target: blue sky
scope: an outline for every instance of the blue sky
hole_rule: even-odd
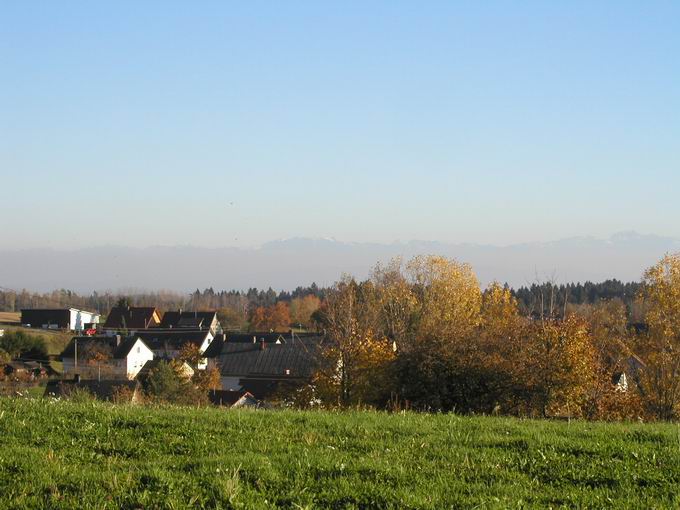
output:
[[[347,241],[429,240],[502,244],[585,235],[604,237],[624,229],[680,237],[680,30],[680,2],[248,2],[221,2],[5,2],[0,37],[0,248],[46,247],[65,248],[108,244],[147,245],[252,246],[273,239],[292,237],[332,237]]]

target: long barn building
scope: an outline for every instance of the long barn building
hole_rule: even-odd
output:
[[[86,325],[98,324],[100,319],[100,314],[95,312],[90,312],[73,308],[67,308],[65,309],[22,309],[21,314],[21,325],[28,327],[50,329],[58,329],[74,331],[81,331],[86,329]]]

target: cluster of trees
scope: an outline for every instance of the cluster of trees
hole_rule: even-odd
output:
[[[39,336],[28,334],[22,331],[6,331],[0,338],[0,361],[5,362],[11,359],[17,359],[45,361],[47,358],[47,347],[43,338]]]
[[[183,362],[179,360],[172,360],[168,361],[161,361],[150,373],[144,384],[144,394],[147,400],[154,402],[170,403],[184,405],[208,405],[208,391],[215,389],[221,389],[220,375],[218,369],[196,370],[192,376],[188,376],[184,370]]]
[[[302,297],[291,298],[290,302],[280,301],[268,306],[251,306],[249,310],[248,319],[248,327],[250,331],[263,331],[284,332],[289,331],[292,327],[302,329],[312,329],[316,323],[314,316],[315,312],[320,308],[321,300],[316,296],[311,293]]]
[[[495,283],[482,290],[470,266],[440,257],[418,257],[405,264],[398,260],[386,266],[378,266],[369,279],[360,282],[347,276],[332,288],[315,316],[328,335],[322,363],[311,384],[297,393],[296,404],[320,402],[327,406],[367,406],[475,413],[499,413],[527,416],[569,416],[593,419],[615,419],[644,417],[664,419],[678,418],[680,405],[680,256],[669,256],[647,271],[638,289],[638,298],[644,303],[646,328],[630,328],[630,308],[618,297],[571,309],[562,305],[563,314],[550,313],[544,308],[537,314],[527,315],[509,288]],[[538,296],[547,289],[536,288]],[[626,383],[620,374],[628,375]]]

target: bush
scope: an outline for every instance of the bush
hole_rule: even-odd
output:
[[[125,404],[132,403],[135,396],[135,391],[127,386],[122,385],[114,388],[113,393],[111,399],[114,404]]]
[[[20,357],[25,359],[46,360],[48,355],[47,351],[47,347],[42,337],[28,334],[21,331],[8,331],[0,339],[0,350],[5,351],[12,358],[16,358]]]
[[[173,362],[161,361],[151,372],[146,382],[145,388],[147,396],[152,400],[159,402],[164,402],[188,405],[202,405],[207,403],[207,394],[194,386],[181,372],[179,365]]]

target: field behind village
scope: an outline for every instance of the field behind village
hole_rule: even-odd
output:
[[[52,330],[36,328],[29,328],[18,325],[10,324],[3,325],[0,325],[0,328],[7,332],[22,332],[28,335],[42,338],[45,342],[45,346],[49,355],[57,355],[61,353],[75,333],[74,332],[59,330]]]
[[[613,424],[578,422],[525,421],[516,419],[406,413],[266,411],[118,406],[93,402],[57,402],[47,399],[5,399],[0,399],[0,508],[184,508],[189,506],[224,508],[473,508],[564,507],[671,508],[680,507],[680,427],[674,424]]]

